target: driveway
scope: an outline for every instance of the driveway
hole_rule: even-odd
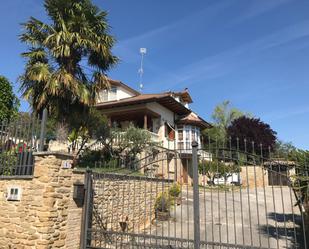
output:
[[[295,199],[292,191],[287,187],[270,187],[251,189],[242,189],[238,187],[234,187],[231,191],[213,190],[200,188],[200,235],[202,243],[208,243],[214,245],[210,248],[223,248],[225,247],[215,246],[216,243],[224,243],[232,245],[245,245],[249,248],[295,248],[295,245],[301,240],[296,236],[301,234],[299,223],[301,225],[301,218],[298,206],[294,207]],[[171,211],[171,218],[167,221],[161,222],[155,221],[150,225],[145,233],[153,235],[169,237],[171,242],[176,238],[181,238],[187,240],[193,240],[194,236],[193,205],[193,195],[192,188],[187,187],[181,192],[182,200],[182,204],[178,206],[174,206]]]

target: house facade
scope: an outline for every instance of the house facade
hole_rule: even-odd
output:
[[[110,88],[100,91],[97,101],[96,108],[106,115],[111,126],[125,129],[131,124],[137,127],[145,129],[150,133],[153,140],[157,142],[165,149],[186,155],[186,162],[179,160],[180,167],[176,166],[182,173],[185,167],[187,171],[190,167],[192,142],[197,141],[201,149],[201,131],[206,128],[210,127],[210,124],[203,119],[197,114],[190,109],[190,104],[192,103],[192,99],[187,89],[180,92],[167,92],[151,94],[143,94],[133,89],[120,81],[109,79]],[[173,165],[174,171],[174,177],[184,182],[188,182],[189,176],[189,171],[185,176],[181,173],[176,174],[177,169]],[[171,158],[170,163],[175,165],[175,158]]]

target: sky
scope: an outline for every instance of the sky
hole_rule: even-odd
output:
[[[113,51],[121,60],[117,67],[107,73],[111,78],[119,80],[138,90],[140,59],[139,48],[144,47],[148,49],[144,62],[143,93],[184,90],[187,86],[194,101],[190,108],[207,120],[211,122],[211,115],[215,106],[225,100],[230,100],[233,106],[241,110],[252,114],[270,125],[278,134],[278,138],[286,142],[291,142],[296,146],[303,149],[309,149],[309,6],[309,0],[194,0],[190,1],[180,0],[92,0],[96,5],[107,11],[111,34],[118,39]],[[43,21],[47,21],[42,0],[11,0],[1,2],[0,29],[1,33],[0,44],[0,74],[6,76],[14,85],[15,91],[19,96],[17,78],[23,71],[25,62],[19,55],[28,48],[19,42],[18,36],[22,31],[20,23],[27,21],[31,15]],[[26,102],[22,100],[21,111],[30,109]]]

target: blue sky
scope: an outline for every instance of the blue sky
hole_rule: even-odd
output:
[[[111,31],[118,40],[113,52],[120,57],[121,63],[109,73],[111,77],[122,81],[138,89],[138,71],[140,60],[139,47],[147,47],[144,71],[144,92],[159,92],[169,90],[181,90],[188,86],[193,99],[192,109],[209,121],[214,106],[225,100],[230,100],[235,107],[253,114],[269,124],[277,132],[280,139],[291,142],[300,148],[309,149],[309,1],[303,0],[198,0],[191,1],[178,0],[129,0],[94,0],[95,4],[109,12],[108,19],[112,27]],[[23,70],[24,62],[20,55],[26,48],[17,40],[21,30],[20,24],[31,16],[46,20],[42,0],[11,0],[1,2],[0,30],[2,34],[0,40],[0,72],[12,81],[17,92],[18,87],[16,80]],[[23,102],[21,109],[27,110],[27,104]]]

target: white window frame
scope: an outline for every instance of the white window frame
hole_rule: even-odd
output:
[[[192,143],[195,139],[198,143],[198,148],[202,147],[201,146],[200,134],[200,130],[199,127],[194,126],[190,125],[184,125],[179,128],[177,126],[177,148],[181,150],[190,150],[192,147]],[[179,134],[178,136],[180,130],[182,130],[183,134],[183,137],[181,141],[179,138]]]
[[[117,87],[113,86],[109,89],[105,89],[101,92],[100,97],[101,101],[104,102],[117,100]]]
[[[108,94],[109,96],[108,97],[109,101],[117,100],[117,87],[111,87],[108,92],[110,94]]]

